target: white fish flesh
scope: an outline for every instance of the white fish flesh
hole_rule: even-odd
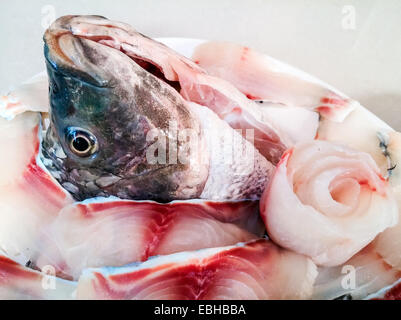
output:
[[[38,253],[37,242],[38,230],[52,221],[63,207],[73,202],[72,198],[45,169],[39,158],[41,129],[39,113],[26,112],[17,116],[11,121],[0,118],[0,144],[7,152],[2,153],[0,160],[0,206],[0,248],[10,257],[24,264],[33,256]]]
[[[317,140],[313,142],[299,144],[286,152],[278,166],[270,184],[262,197],[261,204],[261,213],[267,227],[268,234],[277,244],[308,256],[317,264],[323,266],[334,266],[342,264],[368,244],[381,232],[398,223],[398,207],[388,182],[382,177],[378,167],[370,155],[336,144]]]
[[[46,273],[37,271],[27,267],[22,266],[14,261],[5,256],[0,254],[0,299],[15,300],[66,300],[75,298],[76,283],[57,278],[56,278],[54,274],[48,273],[53,269],[45,269]]]
[[[206,42],[198,46],[195,50],[192,58],[203,68],[213,75],[229,81],[250,98],[256,100],[265,100],[290,106],[301,107],[316,111],[326,118],[340,122],[359,104],[320,81],[303,72],[247,47],[227,42]]]

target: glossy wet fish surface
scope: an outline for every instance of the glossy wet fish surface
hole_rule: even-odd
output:
[[[400,224],[401,181],[401,133],[395,131],[354,100],[315,78],[248,47],[222,42],[204,42],[195,47],[191,59],[138,32],[130,25],[97,16],[62,16],[49,27],[44,36],[44,54],[47,70],[0,99],[0,144],[6,151],[0,159],[0,299],[150,299],[160,300],[287,299],[400,299],[401,255]]]
[[[177,90],[179,82],[167,79],[170,72],[157,65],[160,56],[165,60],[176,60],[197,70],[197,65],[160,44],[138,33],[129,26],[113,22],[100,17],[81,17],[67,16],[56,21],[45,33],[45,55],[49,79],[50,123],[43,145],[44,162],[59,182],[79,200],[97,196],[113,195],[124,199],[154,199],[159,201],[211,197],[210,189],[215,190],[214,181],[219,178],[214,171],[223,152],[218,145],[217,152],[205,140],[219,140],[212,131],[207,131],[203,123],[208,115],[200,115],[196,109],[202,107],[189,104]],[[232,190],[223,195],[216,195],[217,200],[259,197],[273,167],[256,150],[251,154],[232,161],[220,174],[222,180],[229,176]],[[107,43],[108,39],[119,36],[127,38],[127,46],[144,45],[150,47],[139,60],[124,53],[129,49],[117,48]],[[235,130],[229,131],[227,124],[220,120],[215,122],[215,129],[236,136]],[[189,138],[180,138],[180,133],[190,131]],[[155,131],[159,140],[155,152]],[[255,170],[241,170],[245,165]],[[149,67],[147,60],[156,65]],[[104,35],[94,34],[100,30]],[[156,162],[148,157],[155,156]]]

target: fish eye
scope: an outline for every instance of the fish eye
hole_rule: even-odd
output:
[[[67,140],[70,150],[76,155],[80,157],[87,157],[94,154],[98,149],[98,145],[96,137],[88,131],[80,128],[71,127],[67,129]]]

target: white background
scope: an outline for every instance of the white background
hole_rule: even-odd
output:
[[[42,50],[43,24],[46,20],[48,5],[55,9],[56,16],[68,14],[96,14],[130,23],[139,31],[153,37],[161,37],[166,36],[229,40],[250,46],[306,71],[333,85],[376,113],[396,129],[401,130],[401,0],[205,0],[149,0],[145,1],[133,0],[35,0],[31,1],[13,0],[0,0],[0,92],[4,93],[25,79],[44,69]],[[350,6],[355,9],[355,29],[346,29],[350,10]]]

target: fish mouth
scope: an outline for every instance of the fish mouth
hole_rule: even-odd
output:
[[[71,21],[79,20],[82,16],[64,16],[56,21],[45,33],[44,38],[44,53],[47,65],[53,70],[58,73],[84,81],[97,87],[113,87],[112,81],[111,77],[102,70],[88,53],[88,50],[101,51],[105,47],[118,51],[123,54],[147,72],[151,74],[172,87],[179,92],[181,88],[178,80],[172,80],[167,78],[163,72],[163,68],[149,57],[139,56],[127,52],[124,48],[124,43],[119,42],[115,37],[105,34],[95,34],[87,33],[81,30],[78,32],[71,26]],[[129,33],[124,24],[109,21],[108,19],[101,16],[83,16],[87,19],[96,26],[113,29],[123,33]]]
[[[88,83],[94,86],[102,88],[106,87],[110,87],[111,78],[97,66],[85,55],[85,45],[81,39],[72,35],[71,33],[67,32],[56,34],[46,31],[44,38],[44,54],[47,66],[55,73],[70,77],[75,78]]]

